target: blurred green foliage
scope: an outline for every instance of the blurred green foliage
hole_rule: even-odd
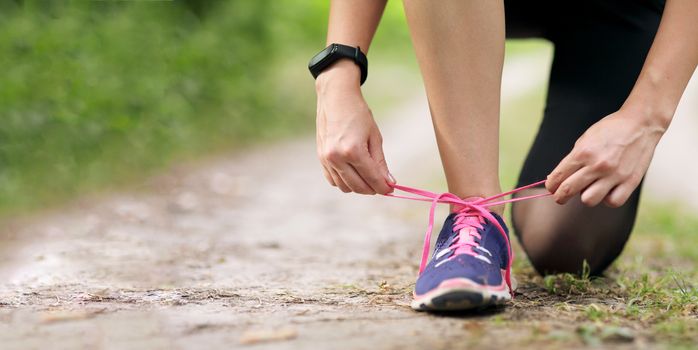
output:
[[[305,69],[308,58],[324,46],[329,2],[302,2],[281,0],[96,1],[0,1],[0,65],[4,68],[0,80],[0,213],[48,205],[80,192],[138,179],[174,161],[311,128],[314,110],[312,81]],[[404,49],[407,36],[400,9],[391,3],[381,28],[384,43],[396,42],[390,38],[401,37],[399,50]],[[386,51],[392,50],[390,44],[384,44]]]

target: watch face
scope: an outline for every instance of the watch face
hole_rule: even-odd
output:
[[[330,55],[336,48],[334,44],[333,44],[324,49],[314,56],[309,63],[309,66],[315,66]]]

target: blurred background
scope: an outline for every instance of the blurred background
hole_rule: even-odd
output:
[[[686,160],[698,147],[698,83],[692,82],[649,173],[636,232],[607,280],[601,284],[572,276],[538,277],[525,259],[518,259],[514,269],[526,291],[514,307],[485,321],[494,331],[483,332],[479,319],[450,319],[416,316],[401,303],[409,300],[426,208],[413,203],[400,203],[374,197],[344,195],[324,184],[314,152],[315,95],[313,81],[306,68],[309,58],[324,47],[329,1],[254,0],[98,1],[0,0],[0,245],[0,306],[0,340],[21,344],[33,336],[39,346],[53,339],[71,339],[83,346],[104,341],[65,335],[106,333],[117,324],[149,341],[187,340],[196,345],[200,335],[223,348],[232,342],[299,339],[289,345],[338,345],[328,333],[355,345],[369,339],[355,338],[365,321],[384,338],[382,345],[424,348],[401,335],[431,329],[429,341],[462,338],[462,332],[499,341],[504,330],[519,329],[514,339],[523,345],[593,346],[617,336],[636,345],[651,342],[690,347],[697,339],[698,234],[698,166]],[[401,184],[445,191],[421,82],[400,1],[390,1],[370,51],[370,75],[362,90],[384,132],[387,161]],[[512,188],[543,111],[552,46],[542,40],[507,41],[502,100],[501,175],[503,188]],[[298,326],[285,333],[248,333],[250,327],[277,330],[287,318]],[[71,328],[38,328],[44,338],[36,338],[36,323],[70,322]],[[458,331],[447,336],[438,332],[456,324]],[[151,311],[164,306],[176,311]],[[420,317],[419,322],[399,323]]]
[[[0,2],[0,63],[7,70],[0,78],[0,210],[2,215],[54,205],[81,193],[132,183],[176,162],[237,148],[247,144],[270,142],[282,136],[311,132],[314,120],[314,91],[312,81],[305,68],[309,57],[324,46],[328,2],[186,0],[182,1],[90,1],[10,0]],[[398,57],[409,49],[407,34],[395,2],[386,14],[375,47],[376,56],[393,58],[394,65],[410,65]]]
[[[256,143],[266,143],[293,135],[313,133],[315,104],[312,80],[305,68],[308,58],[324,46],[329,2],[183,0],[179,1],[80,1],[10,0],[0,2],[0,62],[6,69],[0,80],[0,217],[56,205],[78,195],[133,184],[175,163],[232,150]],[[400,2],[390,0],[371,50],[371,78],[364,87],[366,98],[377,111],[411,97],[421,86]],[[526,106],[512,120],[517,126],[512,136],[521,141],[503,154],[504,184],[512,184],[518,168],[525,147],[540,116],[545,92],[545,70],[539,69],[534,83],[524,84]],[[552,48],[543,41],[521,40],[507,43],[507,60],[540,52],[538,66],[545,67]],[[666,186],[659,195],[669,201],[682,194]],[[664,151],[663,168],[670,167],[676,156]],[[687,138],[675,138],[671,142],[686,147],[696,147]],[[698,195],[698,191],[685,186],[683,197]],[[679,118],[689,129],[696,129],[694,122]],[[690,169],[688,179],[698,174]],[[503,118],[509,116],[506,103]],[[673,179],[687,185],[687,180]]]

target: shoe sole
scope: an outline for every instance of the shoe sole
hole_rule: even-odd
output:
[[[411,306],[415,311],[446,311],[467,310],[503,304],[511,300],[511,296],[507,288],[502,288],[502,286],[492,287],[484,287],[468,279],[459,278],[445,281],[442,285],[447,283],[448,287],[440,287],[424,295],[417,297],[412,301]]]

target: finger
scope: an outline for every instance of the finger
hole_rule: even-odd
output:
[[[369,143],[368,147],[371,157],[380,165],[381,173],[385,179],[388,183],[390,188],[389,192],[393,192],[393,187],[389,185],[397,183],[395,179],[389,170],[385,158],[383,150],[383,140],[382,136],[376,125],[376,132],[372,133],[369,138]],[[371,116],[373,117],[372,111]]]
[[[387,184],[389,190],[386,192],[378,192],[383,194],[393,192],[393,187],[389,185],[396,182],[389,170],[385,158],[382,145],[382,138],[380,133],[376,133],[373,137],[369,138],[369,152],[372,159],[377,163],[379,168],[379,172],[383,177]]]
[[[356,162],[351,163],[357,174],[362,180],[362,182],[368,185],[373,193],[379,193],[384,194],[390,192],[391,188],[385,178],[381,173],[379,164],[369,158],[364,158]]]
[[[577,160],[573,153],[569,153],[548,176],[546,180],[545,186],[548,191],[552,193],[557,192],[559,186],[570,176],[577,171],[582,168],[583,164]]]
[[[376,193],[364,180],[353,166],[347,163],[334,167],[334,169],[339,175],[346,185],[354,192],[362,194],[374,194]]]
[[[594,182],[587,188],[582,191],[581,196],[581,200],[584,205],[591,207],[598,205],[610,192],[618,183],[611,178],[605,177]]]
[[[610,192],[603,200],[606,205],[613,208],[617,208],[625,204],[639,184],[641,180],[633,180],[635,179],[623,182],[610,191]]]
[[[575,172],[565,179],[558,187],[553,196],[558,204],[564,204],[571,198],[587,187],[597,179],[597,175],[587,167],[585,167]]]
[[[323,175],[328,183],[332,186],[336,187],[337,185],[333,178],[332,177],[329,170],[328,169],[325,165],[326,164],[321,164]]]
[[[347,193],[352,192],[351,188],[345,183],[341,177],[337,172],[337,171],[332,168],[329,168],[329,171],[330,175],[337,186],[342,192]]]
[[[351,164],[365,183],[369,185],[374,192],[384,194],[390,192],[392,188],[388,184],[389,179],[386,165],[383,157],[380,143],[380,139],[369,140],[369,151],[365,154],[358,157],[351,162]],[[374,153],[378,153],[377,157],[381,157],[378,159],[374,158],[371,152],[371,146]]]
[[[319,132],[316,132],[316,148],[317,156],[320,162],[322,169],[323,175],[330,185],[335,187],[339,187],[336,182],[331,173],[331,168],[327,162],[323,157],[322,149],[324,148],[324,141]],[[317,126],[318,130],[321,126],[319,118],[318,117],[318,122]],[[318,105],[318,116],[320,112]]]

